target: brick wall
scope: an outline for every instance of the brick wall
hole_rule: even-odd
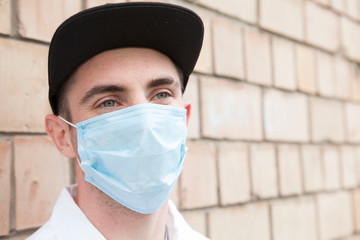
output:
[[[206,29],[203,50],[184,97],[193,103],[189,129],[188,153],[182,175],[171,197],[190,224],[197,230],[215,240],[231,239],[264,240],[360,239],[360,0],[178,0],[170,1],[193,9],[203,18]],[[0,0],[0,190],[0,239],[24,239],[46,221],[62,186],[74,182],[73,164],[58,153],[44,131],[44,115],[51,111],[47,102],[47,54],[49,41],[57,25],[66,18],[79,10],[107,2],[98,0]]]

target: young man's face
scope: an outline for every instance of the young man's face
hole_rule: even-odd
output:
[[[102,114],[139,104],[148,103],[160,104],[183,108],[187,108],[187,117],[189,117],[190,109],[190,104],[185,105],[182,99],[181,83],[179,74],[173,62],[166,56],[154,50],[142,48],[121,48],[123,49],[110,50],[99,54],[82,64],[71,77],[65,90],[65,96],[71,117],[71,122],[74,124]],[[66,123],[53,114],[46,117],[46,128],[48,133],[52,138],[60,152],[69,158],[76,158],[80,159],[77,150],[77,130]],[[121,207],[118,203],[84,180],[84,173],[77,164],[76,167],[76,172],[78,184],[90,189],[91,194],[94,193],[111,206]]]
[[[147,103],[163,104],[188,109],[187,116],[189,118],[190,110],[190,104],[185,105],[183,101],[179,74],[173,62],[166,56],[161,53],[151,49],[141,48],[121,48],[101,53],[90,59],[80,66],[70,79],[69,86],[65,93],[68,103],[71,116],[71,122],[75,124],[98,115],[128,107],[138,104]],[[70,132],[71,150],[65,152],[60,150],[64,155],[71,158],[75,157],[79,158],[77,151],[77,140],[76,129],[71,127]]]
[[[152,49],[138,48],[123,48],[121,49],[111,50],[101,53],[90,59],[82,65],[79,68],[72,77],[70,85],[66,94],[69,105],[73,124],[101,114],[117,110],[141,103],[152,103],[184,107],[182,96],[180,79],[176,68],[171,60],[166,56]]]

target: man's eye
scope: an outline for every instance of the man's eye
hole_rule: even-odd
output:
[[[155,95],[156,100],[157,99],[163,99],[168,97],[169,95],[169,94],[165,92],[162,92]]]
[[[115,101],[113,100],[108,100],[104,101],[101,105],[101,106],[106,107],[114,107],[115,105]]]

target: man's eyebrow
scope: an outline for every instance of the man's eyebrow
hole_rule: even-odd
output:
[[[112,92],[125,92],[125,88],[117,85],[97,85],[99,86],[94,86],[94,87],[87,91],[82,99],[81,98],[80,104],[84,104],[85,103],[91,98],[95,95],[103,93]]]
[[[175,81],[173,78],[169,77],[165,77],[163,78],[159,78],[151,80],[147,85],[147,88],[151,88],[156,87],[163,85],[170,85],[174,84],[179,85],[179,82]]]

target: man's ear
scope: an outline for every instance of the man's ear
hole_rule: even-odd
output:
[[[187,120],[187,125],[188,125],[191,112],[191,103],[190,101],[186,101],[184,105],[184,106],[187,111],[186,116],[187,118],[186,122]]]
[[[61,120],[58,116],[52,114],[48,114],[45,119],[45,123],[46,131],[51,138],[55,144],[59,152],[60,152],[65,156],[69,158],[75,158],[76,154],[73,148],[71,141],[71,135],[69,127],[66,123]]]

